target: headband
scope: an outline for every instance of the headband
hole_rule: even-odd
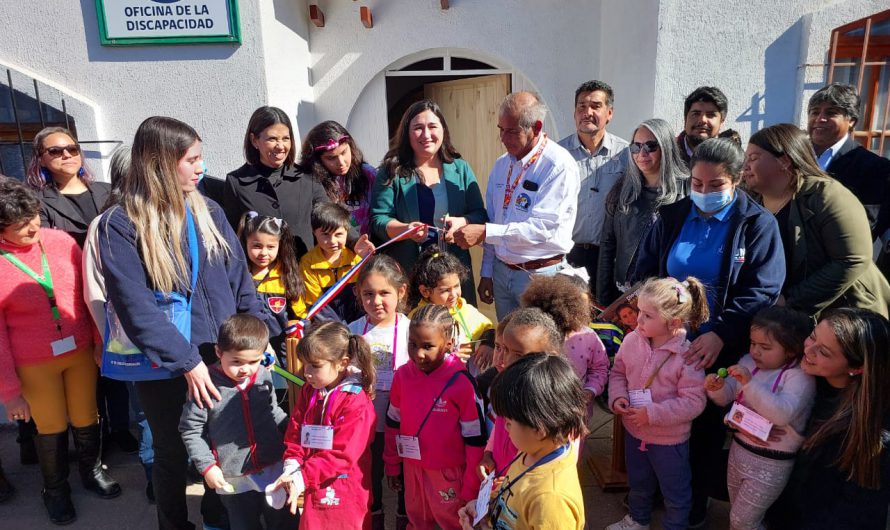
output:
[[[335,149],[342,143],[350,138],[348,135],[344,135],[337,139],[330,139],[326,142],[312,147],[314,152],[323,151],[330,151]]]

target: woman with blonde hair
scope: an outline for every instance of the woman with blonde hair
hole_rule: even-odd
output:
[[[207,364],[215,360],[213,347],[220,323],[233,313],[250,313],[266,321],[274,335],[282,331],[257,299],[242,249],[220,206],[197,193],[196,186],[202,173],[201,139],[192,126],[168,117],[149,117],[139,126],[132,145],[130,170],[124,175],[111,206],[99,222],[98,237],[108,299],[127,338],[150,360],[151,372],[132,376],[154,438],[153,482],[157,504],[159,529],[189,528],[185,492],[188,455],[179,434],[178,423],[187,396],[204,407],[212,408],[219,395],[209,376]],[[161,306],[178,297],[188,301],[190,324],[174,324]],[[222,523],[221,505],[215,514],[202,505],[205,524]]]

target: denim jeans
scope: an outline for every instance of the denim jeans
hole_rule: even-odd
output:
[[[134,382],[126,382],[129,393],[130,406],[135,415],[135,420],[140,431],[139,445],[139,456],[141,464],[147,467],[152,465],[154,461],[154,451],[152,445],[153,442],[151,430],[139,400]]]
[[[641,441],[627,432],[625,438],[626,464],[630,491],[628,497],[629,513],[638,524],[647,525],[651,523],[654,495],[659,485],[664,498],[665,514],[661,524],[665,530],[684,530],[688,527],[690,510],[692,505],[691,472],[689,461],[689,441],[676,445],[665,445],[645,444],[645,450],[641,450]]]
[[[565,260],[556,264],[531,271],[511,269],[508,265],[496,258],[493,265],[492,276],[497,318],[500,320],[519,307],[519,300],[534,275],[552,276],[567,266]]]

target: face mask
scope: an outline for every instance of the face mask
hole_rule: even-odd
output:
[[[734,189],[730,188],[725,190],[716,192],[703,193],[692,191],[691,196],[692,201],[698,209],[705,213],[713,213],[722,209],[732,201]]]

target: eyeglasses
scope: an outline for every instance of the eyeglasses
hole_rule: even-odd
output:
[[[629,145],[629,149],[632,154],[637,154],[641,151],[645,151],[647,153],[651,153],[655,152],[659,150],[659,145],[657,141],[653,140],[652,141],[642,142],[634,142]]]
[[[69,145],[59,146],[55,146],[49,147],[44,149],[44,153],[47,153],[54,158],[61,157],[66,150],[71,156],[75,156],[79,155],[81,150],[79,145],[73,144]]]

